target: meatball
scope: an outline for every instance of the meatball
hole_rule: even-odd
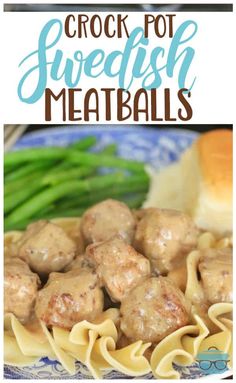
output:
[[[150,342],[157,343],[171,333],[181,327],[185,326],[189,321],[189,315],[190,307],[183,294],[179,288],[170,280],[166,277],[152,277],[144,281],[140,285],[136,286],[122,302],[120,310],[121,316],[121,329],[126,336],[132,341],[141,340],[145,342]]]
[[[65,272],[73,270],[78,270],[78,272],[86,270],[88,271],[92,271],[94,270],[94,266],[84,254],[80,254],[82,255],[78,255],[70,264],[66,266],[64,270]]]
[[[151,207],[149,208],[142,208],[134,210],[133,209],[133,214],[137,222],[139,222],[146,214],[151,212],[157,208]]]
[[[22,323],[26,323],[30,318],[33,312],[37,291],[40,285],[40,281],[38,275],[34,273],[30,270],[28,265],[23,261],[18,258],[12,257],[8,257],[4,263],[4,313],[13,313]]]
[[[220,302],[232,302],[233,297],[232,286],[232,249],[228,248],[222,249],[205,249],[201,251],[201,255],[198,266],[201,278],[201,282],[203,287],[206,299],[212,304]]]
[[[96,273],[84,271],[79,274],[74,270],[64,273],[51,273],[48,282],[44,288],[39,291],[36,301],[35,310],[36,316],[48,326],[57,326],[62,328],[71,329],[74,324],[83,320],[93,321],[103,310],[103,294],[101,288],[99,287],[98,280]]]
[[[86,250],[86,254],[90,261],[94,263],[97,273],[106,289],[112,300],[117,301],[122,301],[132,288],[138,284],[142,279],[150,275],[150,263],[145,257],[138,253],[136,251],[133,247],[129,245],[120,237],[114,237],[101,243],[89,245]]]
[[[104,241],[110,238],[115,235],[121,235],[128,244],[132,242],[136,225],[136,221],[132,213],[128,207],[123,203],[112,199],[108,199],[95,205],[86,211],[83,216],[81,222],[81,227],[82,233],[87,244],[97,242]]]
[[[85,247],[84,240],[82,234],[80,230],[80,226],[81,218],[73,217],[68,217],[64,218],[56,218],[51,220],[50,222],[51,222],[62,228],[69,237],[70,238],[75,242],[77,251],[77,254],[81,254],[85,251]]]
[[[53,223],[41,220],[41,221],[36,222],[29,225],[26,231],[19,241],[18,254],[19,257],[27,262],[32,269],[40,274],[48,274],[53,271],[59,271],[72,261],[76,254],[76,244],[66,233],[62,228]]]
[[[149,258],[154,272],[158,274],[165,274],[181,264],[191,250],[196,247],[197,243],[198,231],[190,217],[183,213],[173,210],[154,208],[156,209],[148,209],[147,213],[141,219],[138,224],[134,240],[134,247],[148,258]]]

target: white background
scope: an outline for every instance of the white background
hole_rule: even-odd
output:
[[[193,118],[185,123],[202,123],[221,124],[232,123],[233,118],[234,102],[232,95],[232,79],[234,75],[233,49],[231,36],[233,36],[233,14],[229,12],[191,12],[185,13],[179,12],[174,20],[174,30],[185,20],[192,19],[198,23],[198,32],[188,44],[195,49],[195,56],[189,72],[189,78],[198,77],[192,90],[192,96],[189,100],[193,110]],[[45,123],[44,108],[44,97],[35,104],[26,104],[21,102],[17,95],[17,85],[27,66],[23,68],[18,68],[19,63],[27,54],[36,49],[39,34],[44,24],[52,18],[59,18],[64,21],[66,13],[60,12],[14,13],[6,12],[3,16],[3,24],[5,39],[5,49],[2,57],[3,71],[3,94],[5,107],[2,111],[2,118],[4,123]],[[86,54],[99,47],[103,48],[108,53],[114,49],[122,49],[124,45],[124,39],[108,39],[104,37],[87,39],[68,39],[63,33],[63,38],[57,46],[66,53],[66,57],[70,57],[76,49],[80,49]],[[78,87],[85,89],[92,87],[118,87],[116,79],[112,80],[102,76],[97,79],[90,79],[83,75]],[[177,89],[177,77],[170,79],[164,77],[164,87],[170,87],[172,96],[171,107],[172,113],[175,118],[180,105],[176,97]],[[143,26],[143,14],[131,12],[128,19],[128,25],[130,30],[139,25]],[[168,48],[170,42],[169,38],[158,39],[153,35],[149,44],[150,50],[157,45]],[[64,87],[64,81],[56,82],[49,81],[47,85],[55,92]],[[53,111],[53,123],[63,123],[60,111]],[[163,116],[163,88],[159,88],[160,97],[158,103],[160,110],[160,116]],[[100,123],[105,123],[104,104],[101,99]],[[140,81],[138,79],[133,87],[132,92],[141,87]],[[137,123],[146,123],[144,116],[140,113],[140,119]],[[134,123],[132,117],[128,120],[123,123]],[[91,123],[95,123],[94,115],[91,114]],[[116,113],[113,113],[114,118],[111,122],[116,123]],[[176,123],[181,122],[177,119]]]

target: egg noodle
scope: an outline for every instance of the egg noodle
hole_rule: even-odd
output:
[[[191,324],[181,328],[166,337],[155,346],[150,343],[145,343],[140,340],[121,348],[118,347],[119,331],[119,310],[115,308],[108,309],[93,323],[84,320],[74,325],[71,331],[56,327],[49,330],[42,321],[39,321],[37,331],[33,331],[30,326],[21,324],[13,314],[6,314],[4,320],[4,362],[9,365],[16,366],[25,366],[34,364],[42,357],[47,357],[58,360],[69,374],[76,374],[75,362],[80,360],[97,380],[110,370],[115,370],[134,377],[141,376],[151,371],[156,378],[180,379],[180,374],[174,367],[172,363],[183,366],[188,366],[194,363],[199,352],[207,350],[211,347],[215,347],[229,355],[228,367],[232,369],[232,322],[229,318],[233,305],[229,303],[216,303],[209,307],[207,313],[203,313],[200,308],[200,303],[203,296],[203,291],[197,275],[197,267],[200,254],[199,250],[207,248],[223,248],[232,246],[232,238],[216,239],[212,234],[207,232],[200,235],[198,242],[198,248],[190,253],[187,258],[187,278],[185,296],[192,303],[191,316]],[[5,239],[5,256],[11,256],[16,242],[21,237],[22,232],[6,232]],[[69,230],[75,222],[78,226],[79,219],[66,218],[53,220],[57,225]]]

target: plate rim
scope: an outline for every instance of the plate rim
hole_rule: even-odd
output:
[[[193,130],[173,128],[166,127],[158,128],[160,127],[154,128],[147,127],[144,125],[137,126],[129,125],[124,126],[122,125],[117,126],[97,125],[93,126],[93,125],[70,126],[60,125],[56,125],[55,127],[45,128],[40,128],[36,131],[28,132],[27,131],[19,138],[18,142],[14,145],[17,146],[17,143],[21,141],[25,137],[29,138],[40,135],[39,136],[52,134],[65,133],[70,129],[73,131],[89,132],[96,131],[101,131],[113,133],[114,132],[123,132],[132,133],[132,131],[127,131],[127,129],[131,129],[136,132],[141,131],[139,132],[155,133],[153,134],[162,133],[184,134],[196,138],[201,134]]]

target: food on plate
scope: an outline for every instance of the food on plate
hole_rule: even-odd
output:
[[[114,144],[109,145],[96,154],[96,139],[89,137],[63,148],[45,148],[29,149],[7,154],[5,163],[6,229],[26,229],[22,231],[10,231],[5,234],[4,252],[5,262],[4,285],[4,334],[5,362],[10,365],[25,366],[36,362],[43,357],[55,359],[73,376],[76,372],[76,361],[83,363],[95,378],[100,378],[110,370],[116,370],[129,376],[138,377],[151,372],[155,378],[180,378],[179,365],[189,366],[196,362],[198,353],[214,346],[228,354],[228,368],[232,366],[232,231],[229,224],[230,209],[231,171],[225,171],[230,161],[230,134],[224,131],[203,135],[182,157],[181,161],[170,168],[157,179],[163,183],[158,186],[159,192],[151,190],[148,197],[158,195],[158,199],[141,208],[150,181],[143,163],[116,157]],[[214,175],[213,165],[219,163],[220,152],[223,160]],[[13,203],[9,197],[13,192],[16,197]],[[221,213],[223,218],[221,227],[219,218]]]
[[[136,341],[141,339],[146,342],[157,343],[171,333],[189,323],[190,306],[181,290],[168,278],[159,276],[146,279],[133,289],[122,302],[120,310],[121,314],[121,329],[128,338],[132,341]]]
[[[232,197],[233,193],[232,186],[232,169],[233,141],[232,132],[228,130],[215,130],[202,135],[194,143],[191,148],[186,151],[181,160],[181,166],[183,174],[183,183],[185,187],[183,191],[184,210],[190,214],[199,227],[217,234],[223,235],[232,230]]]
[[[30,224],[24,234],[20,239],[18,246],[19,249],[18,256],[27,262],[32,269],[40,274],[48,274],[54,271],[60,271],[73,260],[76,254],[76,244],[66,233],[61,227],[50,222],[41,220],[37,222]]]
[[[34,306],[37,295],[37,292],[40,286],[40,280],[38,275],[30,270],[28,264],[18,258],[14,257],[7,257],[4,262],[4,313],[12,313],[23,323],[25,323],[31,319],[34,310]]]
[[[183,186],[182,181],[182,177],[180,161],[177,161],[157,171],[149,166],[147,168],[150,178],[150,186],[145,200],[143,204],[143,208],[149,208],[154,207],[171,209],[183,211],[183,195],[182,190]]]
[[[40,319],[48,326],[56,326],[62,328],[70,328],[77,323],[85,319],[91,321],[103,312],[103,295],[96,273],[92,272],[82,271],[79,274],[75,269],[66,273],[52,273],[47,283],[39,292],[36,299],[35,311],[36,317]]]
[[[128,206],[121,202],[112,199],[108,199],[97,204],[92,207],[86,211],[82,217],[81,224],[81,230],[87,244],[97,242],[104,241],[110,238],[115,235],[120,235],[127,243],[131,243],[133,239],[134,234],[136,225],[136,221],[131,211]]]
[[[223,236],[232,231],[232,201],[233,191],[232,176],[233,136],[232,131],[225,129],[218,129],[202,134],[195,140],[191,147],[185,151],[179,161],[160,171],[160,173],[150,172],[151,180],[151,185],[144,207],[151,207],[172,208],[180,210],[187,213],[192,217],[199,228],[209,231],[219,236]]]
[[[212,304],[222,302],[232,302],[233,298],[232,285],[233,287],[232,274],[232,249],[228,248],[224,248],[222,249],[207,249],[201,250],[200,255],[198,267],[200,274],[200,278],[207,301]]]
[[[150,260],[153,270],[158,274],[166,273],[181,264],[189,252],[196,247],[197,243],[198,231],[192,219],[187,215],[181,212],[175,210],[154,208],[152,209],[148,209],[137,225],[137,229],[135,234],[134,243],[135,248],[142,254],[143,254]]]
[[[178,379],[183,377],[179,370],[179,365],[184,366],[184,371],[194,363],[192,367],[195,371],[198,367],[194,361],[200,357],[202,352],[206,355],[212,355],[208,350],[215,348],[213,352],[217,352],[214,356],[220,357],[221,362],[224,357],[228,359],[225,368],[230,370],[232,366],[232,320],[225,318],[232,315],[233,304],[219,303],[211,306],[207,312],[208,321],[216,324],[215,331],[211,333],[211,327],[206,324],[205,319],[200,316],[193,311],[191,320],[192,324],[181,328],[168,336],[157,344],[151,355],[150,363],[154,377],[158,379]],[[203,379],[210,378],[200,375]]]
[[[105,190],[113,190],[117,193],[122,195],[130,192],[134,187],[142,191],[146,189],[148,184],[148,177],[145,173],[129,176],[122,172],[118,173],[113,173],[102,175],[97,175],[88,179],[63,182],[48,188],[47,187],[35,194],[35,189],[34,192],[34,196],[29,199],[28,193],[25,197],[27,200],[22,204],[11,212],[6,218],[5,223],[5,229],[7,228],[16,229],[20,227],[25,227],[29,221],[35,220],[35,218],[47,218],[52,216],[51,209],[54,210],[54,203],[66,197],[66,201],[69,195],[73,195],[73,203],[80,200],[79,197],[87,194],[85,193],[93,193]],[[87,203],[86,201],[84,207],[84,204],[72,210],[67,208],[63,211],[60,203],[60,208],[53,215],[53,217],[72,216],[81,216],[86,209],[85,207]],[[139,207],[143,200],[143,193],[140,195],[142,196],[141,200],[138,192],[136,200],[134,195],[134,201],[128,199],[129,206],[134,207]],[[101,197],[100,193],[99,200]]]
[[[187,273],[186,262],[184,262],[183,265],[180,266],[172,270],[167,274],[168,278],[172,280],[180,289],[181,291],[185,292],[186,285],[187,281]]]
[[[140,254],[130,245],[125,242],[122,237],[113,237],[106,241],[93,244],[88,246],[86,250],[87,259],[93,263],[101,282],[105,287],[109,295],[113,301],[122,301],[136,285],[140,284],[142,280],[150,275],[150,263],[144,256]]]
[[[117,148],[115,143],[111,143],[101,148],[95,136],[88,136],[65,147],[41,147],[18,150],[6,153],[4,157],[4,199],[5,231],[24,229],[31,223],[40,219],[50,219],[58,217],[77,217],[82,215],[89,206],[109,198],[114,198],[124,202],[133,209],[141,206],[147,192],[149,184],[149,177],[142,162],[121,158],[116,155]],[[14,198],[11,197],[14,192]]]
[[[134,215],[134,222],[139,222],[133,227],[134,234],[129,237],[130,244],[119,234],[124,228],[124,220],[118,220],[118,234],[110,233],[111,237],[105,240],[88,244],[84,250],[84,229],[81,219],[73,218],[55,219],[51,222],[40,221],[35,223],[24,232],[11,232],[6,235],[5,249],[7,262],[13,265],[18,262],[23,265],[30,288],[30,297],[24,298],[24,302],[16,296],[19,304],[5,306],[5,361],[11,364],[25,365],[42,357],[53,354],[70,374],[75,374],[75,359],[84,363],[96,378],[101,378],[108,367],[133,376],[139,376],[152,370],[155,376],[162,376],[166,368],[174,375],[172,365],[167,363],[165,368],[161,367],[167,355],[169,359],[173,353],[172,346],[177,353],[188,355],[186,360],[193,362],[195,357],[190,346],[185,349],[185,343],[189,344],[196,336],[197,349],[214,334],[221,344],[231,344],[231,321],[227,314],[231,309],[230,272],[232,268],[229,259],[231,243],[227,238],[216,239],[211,233],[199,233],[190,218],[180,212],[151,208],[132,212],[122,204],[120,211]],[[158,268],[159,277],[151,274],[150,261],[146,254],[137,252],[136,233],[142,231],[138,225],[142,224],[142,219],[146,221],[145,228],[150,222],[153,244],[155,236],[160,239],[160,232],[169,233],[162,240],[169,241],[165,247],[168,251],[176,248],[176,242],[181,242],[182,249],[173,264],[178,266]],[[54,255],[55,248],[50,248],[47,234],[54,230],[54,225],[62,230],[60,239],[56,241],[56,252],[71,253],[71,246],[65,247],[64,237],[69,238],[75,246],[76,255],[65,265],[61,264],[61,272],[48,272],[47,282],[41,267],[32,265],[30,257],[25,257],[27,264],[19,258],[24,243],[30,241],[24,251],[34,246],[36,262],[42,262],[40,249],[50,249]],[[230,329],[222,333],[220,321],[212,323],[210,315],[212,309]],[[111,219],[110,209],[104,209],[101,222]],[[216,287],[211,282],[210,274],[215,272],[220,283]],[[152,231],[151,226],[157,217],[161,230]],[[156,357],[158,348],[166,350],[159,361]],[[185,334],[187,340],[183,345],[179,339],[179,332]],[[42,280],[40,287],[38,275],[30,271],[29,267],[36,270]],[[51,229],[42,236],[41,229],[47,228]],[[9,296],[6,279],[5,299]],[[112,201],[116,208],[121,206],[118,201]],[[212,302],[218,302],[219,308],[211,306]],[[211,255],[203,256],[207,250],[212,250]],[[169,266],[173,259],[166,257]],[[199,290],[198,284],[204,293],[198,295]],[[173,221],[176,232],[171,225],[169,221]],[[198,299],[196,303],[192,298],[197,295]],[[17,292],[19,288],[20,283],[17,278]],[[156,246],[156,254],[161,251]],[[180,272],[183,278],[180,284]],[[26,353],[31,358],[26,360]],[[38,236],[35,242],[36,230]],[[199,282],[197,276],[199,272],[200,278]]]
[[[87,270],[88,271],[92,271],[94,270],[94,266],[90,260],[89,259],[85,254],[78,254],[75,259],[64,268],[63,271],[65,272],[73,270],[78,270],[78,274],[81,271]]]

